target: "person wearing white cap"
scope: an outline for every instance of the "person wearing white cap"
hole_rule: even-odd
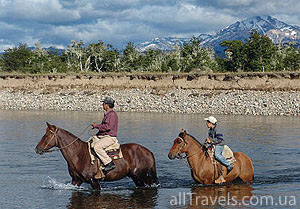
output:
[[[206,139],[205,144],[206,146],[210,146],[214,145],[215,147],[215,158],[227,167],[227,175],[233,168],[233,167],[226,159],[222,154],[222,153],[224,149],[224,144],[223,135],[221,134],[217,134],[216,125],[217,127],[217,119],[213,116],[209,116],[208,118],[204,118],[204,120],[208,123],[206,123],[209,130],[208,131],[208,136]]]

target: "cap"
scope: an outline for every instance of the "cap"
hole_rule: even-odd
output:
[[[106,97],[105,99],[100,102],[102,102],[106,104],[110,104],[114,105],[114,101],[115,102],[111,97]]]
[[[215,117],[211,116],[207,117],[209,118],[204,118],[204,120],[212,123],[212,124],[216,124],[217,123],[217,119]]]

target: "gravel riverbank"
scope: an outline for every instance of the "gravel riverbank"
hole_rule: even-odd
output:
[[[7,88],[0,90],[0,109],[27,110],[57,110],[88,111],[102,111],[102,106],[100,101],[107,96],[113,97],[116,101],[116,111],[133,112],[148,112],[171,113],[180,113],[227,114],[250,115],[275,115],[300,116],[300,91],[272,91],[232,90],[215,90],[175,89],[163,90],[165,89],[119,89],[107,90],[57,89],[19,90]]]

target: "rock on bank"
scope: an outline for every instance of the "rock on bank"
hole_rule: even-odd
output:
[[[62,110],[85,111],[102,111],[102,105],[100,101],[108,95],[116,99],[116,111],[137,112],[181,113],[226,114],[253,115],[287,115],[300,116],[300,93],[297,91],[275,91],[271,92],[247,90],[210,90],[180,89],[171,89],[167,90],[159,89],[124,89],[102,90],[93,90],[72,89],[68,90],[60,89],[39,89],[35,91],[6,89],[7,90],[0,90],[0,109],[31,110]]]

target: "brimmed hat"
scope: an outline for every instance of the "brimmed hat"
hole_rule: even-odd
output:
[[[207,117],[209,118],[204,118],[204,120],[209,122],[213,124],[216,124],[217,123],[217,119],[215,117],[211,116]]]
[[[105,99],[100,102],[102,102],[106,104],[110,104],[114,105],[115,101],[110,97],[106,97]]]

